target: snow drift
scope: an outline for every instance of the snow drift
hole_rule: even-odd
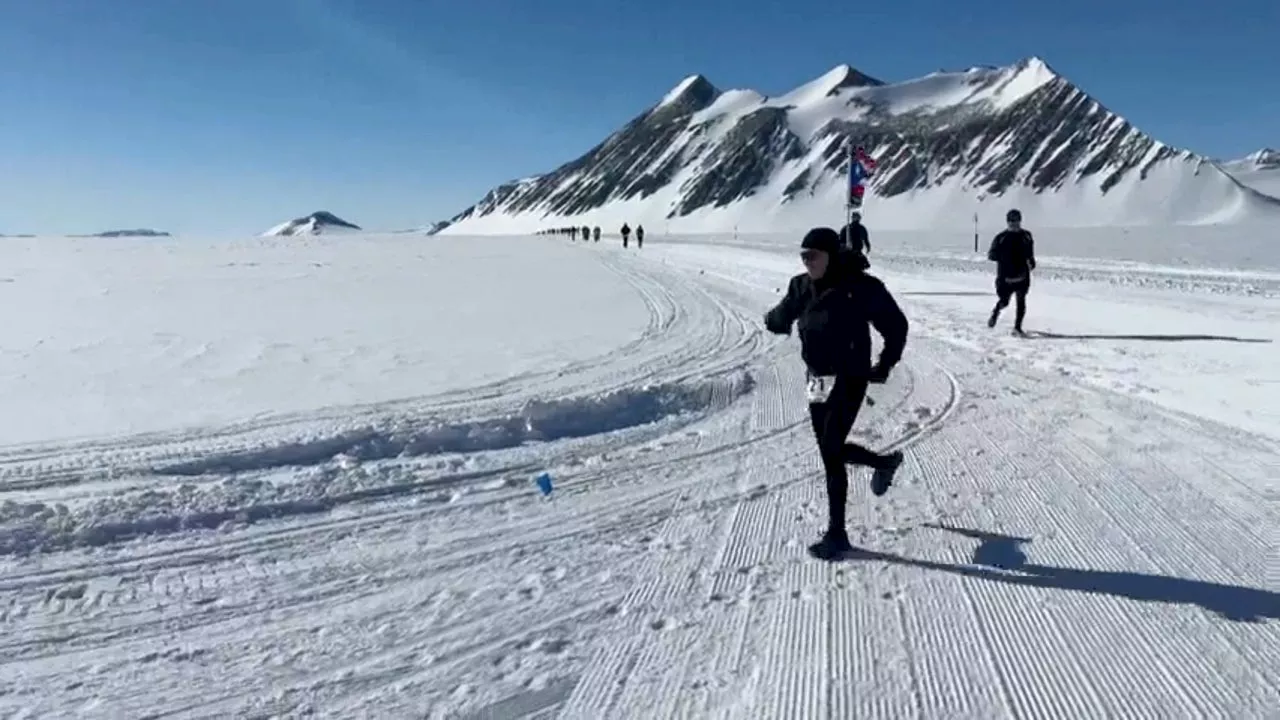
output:
[[[780,231],[808,227],[821,217],[837,222],[844,204],[846,146],[849,141],[862,145],[879,163],[866,211],[878,228],[910,229],[971,226],[974,214],[1001,216],[1008,207],[1019,206],[1037,226],[1075,226],[1201,224],[1280,218],[1280,201],[1249,188],[1207,158],[1156,141],[1085,93],[1034,56],[1009,67],[937,73],[889,85],[843,64],[781,96],[769,97],[751,90],[722,91],[698,74],[684,79],[660,101],[586,153],[549,173],[504,184],[455,217],[443,234],[527,233],[562,225],[620,226],[623,221],[676,232]]]

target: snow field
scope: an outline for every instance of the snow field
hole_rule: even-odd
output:
[[[220,425],[256,416],[427,395],[555,368],[618,348],[642,334],[648,318],[631,289],[600,269],[595,260],[551,242],[490,238],[477,243],[445,238],[345,237],[337,238],[289,238],[242,241],[5,239],[0,244],[5,334],[0,360],[0,405],[24,408],[0,424],[0,446]],[[611,323],[585,328],[578,317],[582,306],[611,308]]]
[[[1015,311],[1012,302],[994,332],[984,322],[995,302],[992,264],[985,260],[985,244],[981,253],[914,254],[900,255],[884,250],[872,253],[873,272],[886,281],[913,321],[913,331],[989,355],[998,355],[1058,375],[1075,379],[1280,440],[1280,324],[1280,273],[1198,270],[1122,264],[1121,271],[1100,262],[1087,263],[1038,254],[1039,264],[1028,300],[1027,339],[1008,337]],[[785,280],[798,264],[795,249],[784,249],[783,238],[771,237],[739,249],[731,276],[770,290],[785,290]],[[724,267],[722,246],[687,242],[654,246],[686,263],[703,264],[710,273]]]
[[[1204,397],[1169,380],[1153,394],[1130,387],[1116,347],[1140,354],[1146,381],[1183,363],[1209,380],[1272,377],[1256,342],[1016,339],[983,324],[990,299],[960,293],[989,291],[989,279],[951,256],[871,257],[914,323],[904,362],[861,415],[853,434],[874,447],[903,447],[909,458],[890,494],[874,499],[857,471],[850,495],[850,539],[864,551],[846,563],[819,564],[803,553],[825,521],[825,499],[803,399],[797,341],[761,335],[758,318],[799,263],[782,237],[770,248],[666,242],[655,236],[641,252],[529,239],[525,273],[569,261],[631,293],[620,307],[579,302],[575,317],[583,334],[605,329],[626,303],[643,316],[638,335],[565,364],[386,402],[291,412],[215,428],[11,451],[2,459],[4,498],[19,493],[39,511],[19,522],[0,516],[0,535],[11,541],[0,558],[0,709],[24,716],[174,714],[199,717],[298,715],[455,718],[876,717],[1264,717],[1280,703],[1280,594],[1268,566],[1279,519],[1267,501],[1277,490],[1280,446],[1244,425],[1266,430],[1267,416],[1220,411],[1217,420],[1168,399]],[[1130,318],[1158,333],[1199,331],[1272,337],[1274,311],[1223,273],[1146,270],[1151,283],[1135,285],[1131,267],[1046,261],[1033,289],[1028,326],[1075,334],[1131,333]],[[543,468],[556,475],[557,491],[543,500],[528,479]],[[545,283],[546,292],[576,293],[576,284]],[[1103,304],[1122,293],[1127,315]],[[239,513],[212,522],[209,507]],[[351,243],[334,253],[371,252]],[[299,505],[277,508],[282,492]]]

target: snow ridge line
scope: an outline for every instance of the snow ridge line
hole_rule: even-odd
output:
[[[351,430],[337,436],[264,448],[247,450],[154,468],[155,474],[174,475],[232,474],[289,466],[325,464],[339,454],[361,462],[405,457],[498,450],[533,442],[549,442],[611,432],[628,427],[653,423],[668,417],[713,412],[752,388],[749,374],[686,384],[677,382],[619,390],[577,398],[530,401],[514,415],[459,423],[442,420],[405,426]]]
[[[688,385],[672,384],[578,400],[531,403],[519,416],[478,423],[354,432],[301,445],[251,449],[154,469],[158,475],[232,475],[220,484],[147,491],[136,496],[146,507],[129,508],[118,495],[70,509],[43,504],[6,502],[0,506],[0,555],[101,546],[135,537],[195,529],[214,529],[231,520],[241,523],[328,511],[342,504],[443,489],[484,475],[464,475],[423,481],[398,476],[366,478],[363,485],[352,485],[356,476],[330,464],[305,481],[274,484],[264,481],[236,483],[234,475],[285,466],[330,463],[336,454],[356,463],[446,453],[464,453],[513,447],[533,441],[552,442],[567,438],[608,433],[628,426],[654,423],[671,416],[681,425],[724,407],[752,389],[751,376],[745,374]]]

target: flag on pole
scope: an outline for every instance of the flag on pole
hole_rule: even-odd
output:
[[[849,164],[849,201],[852,206],[861,206],[865,192],[865,181],[874,174],[876,167],[876,161],[867,154],[862,147],[858,147],[850,153]]]

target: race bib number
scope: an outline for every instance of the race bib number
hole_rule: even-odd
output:
[[[808,379],[807,391],[808,403],[823,403],[827,402],[834,387],[836,379],[834,376],[813,376]]]

